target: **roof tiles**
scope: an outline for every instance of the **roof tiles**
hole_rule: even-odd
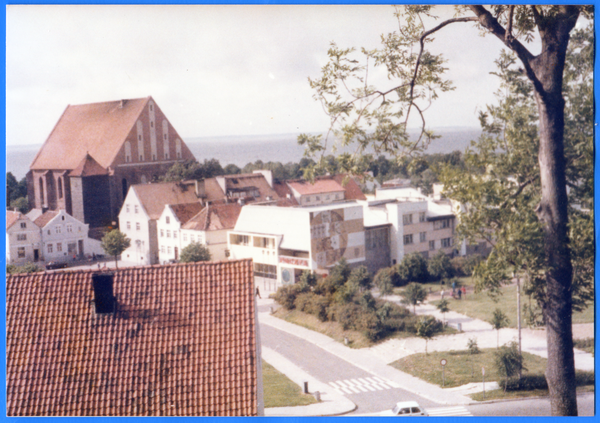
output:
[[[92,271],[72,271],[15,275],[7,277],[7,412],[9,416],[248,416],[257,415],[257,353],[252,264],[250,260],[128,268],[114,272],[114,292],[119,306],[114,314],[96,315],[93,304]]]

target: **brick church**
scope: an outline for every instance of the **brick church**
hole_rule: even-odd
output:
[[[173,164],[193,159],[193,155],[151,97],[80,105],[68,106],[31,164],[27,177],[29,201],[30,208],[49,210],[65,209],[69,214],[93,227],[107,226],[118,220],[118,215],[130,185],[151,182],[164,175]]]

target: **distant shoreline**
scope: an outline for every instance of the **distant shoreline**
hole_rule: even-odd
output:
[[[217,159],[223,167],[229,164],[234,164],[241,168],[258,160],[265,162],[271,161],[284,163],[293,162],[299,162],[303,156],[304,148],[296,143],[298,134],[284,134],[252,135],[240,136],[188,137],[184,140],[198,161],[202,162],[206,159]],[[470,141],[477,138],[481,132],[479,128],[459,127],[433,128],[433,131],[442,137],[432,141],[426,154],[447,153],[457,150],[463,152],[470,145]],[[30,164],[43,144],[31,144],[27,145],[6,145],[6,172],[11,172],[19,180],[25,176],[29,169]],[[410,131],[412,133],[416,133],[415,129]]]

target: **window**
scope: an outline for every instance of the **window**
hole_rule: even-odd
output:
[[[420,241],[421,243],[426,241],[426,232],[420,232]]]
[[[254,275],[260,277],[272,279],[277,279],[277,267],[273,265],[270,265],[258,263],[254,262]]]
[[[169,224],[170,222],[170,217],[168,216],[166,216],[166,224]]]
[[[51,235],[51,231],[49,228],[47,231],[48,236],[49,235]]]
[[[168,246],[167,251],[168,254],[171,254],[172,250],[172,247],[170,246]]]
[[[248,235],[244,235],[232,234],[230,236],[231,244],[238,245],[243,245],[248,246],[250,243],[250,238]]]
[[[190,242],[195,242],[195,237],[192,233],[190,236]]]
[[[173,238],[177,238],[177,231],[173,231]]]
[[[129,231],[131,228],[131,222],[128,221],[126,226]]]
[[[413,235],[411,234],[407,235],[404,235],[404,245],[414,244],[413,243]]]
[[[435,250],[435,242],[436,241],[432,240],[430,241],[429,242],[429,250],[431,251]]]
[[[66,228],[67,232],[68,233],[72,233],[73,231],[73,229],[72,224],[67,224]]]
[[[187,240],[187,233],[183,233],[183,241],[186,242]]]
[[[27,239],[27,235],[25,234],[17,234],[17,240],[20,241],[26,241]]]
[[[136,230],[139,230],[137,231],[141,230],[141,224],[138,222],[136,222]]]
[[[420,212],[419,215],[419,222],[425,222],[426,218],[426,213],[424,212]]]
[[[130,211],[130,206],[128,203],[126,206],[126,212],[129,213]]]
[[[412,223],[412,214],[405,214],[407,215],[403,215],[403,225],[411,225]]]
[[[153,111],[153,106],[151,103],[149,106],[150,111]]]
[[[161,253],[163,253],[163,255],[166,251],[164,244],[162,247],[161,245]]]
[[[316,201],[320,201],[320,196],[316,196],[315,200],[316,198]]]
[[[60,225],[56,225],[58,226],[55,226],[55,233],[57,234],[61,234],[62,230],[62,227]]]
[[[254,247],[269,249],[274,249],[275,247],[275,241],[273,238],[269,238],[256,236],[254,238]]]
[[[452,246],[452,238],[445,238],[441,240],[441,244],[442,248],[448,248]]]
[[[450,226],[449,219],[442,219],[444,220],[439,220],[434,222],[434,229],[436,230],[448,228]]]
[[[21,229],[26,229],[26,222],[21,222],[20,225]]]
[[[167,230],[166,233],[166,237],[169,238],[171,237],[171,233],[170,230]]]
[[[17,252],[18,258],[25,258],[25,247],[18,247]]]
[[[53,244],[48,244],[47,247],[47,252],[49,253],[53,253]]]
[[[160,231],[160,237],[164,237],[164,231],[162,228]]]
[[[136,204],[134,207],[134,212],[137,214],[139,210],[138,206]]]
[[[57,248],[57,252],[62,252],[62,243],[57,243],[56,248],[57,246],[56,250]]]

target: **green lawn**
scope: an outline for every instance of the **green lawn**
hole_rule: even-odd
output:
[[[283,374],[278,371],[272,366],[263,360],[262,362],[263,380],[264,398],[265,408],[276,407],[294,406],[309,405],[317,402],[315,398],[311,395],[301,393],[302,389]]]
[[[470,355],[467,350],[461,351],[433,352],[426,355],[422,353],[411,355],[390,364],[395,368],[431,383],[442,386],[442,367],[439,361],[446,359],[447,363],[444,369],[445,387],[452,387],[461,386],[469,383],[482,381],[482,367],[485,367],[486,381],[498,381],[499,377],[496,371],[494,363],[494,354],[495,348],[490,349],[482,349],[480,354]],[[546,359],[524,352],[524,365],[528,370],[523,374],[543,374],[546,367]]]
[[[497,297],[496,301],[489,296],[487,292],[483,292],[475,293],[467,291],[466,298],[459,300],[455,300],[449,297],[449,304],[450,310],[475,318],[489,322],[492,318],[493,313],[496,308],[500,308],[506,315],[509,319],[509,327],[513,328],[517,328],[517,298],[516,285],[512,285],[501,288],[502,294]],[[594,308],[592,303],[587,309],[582,312],[577,312],[573,314],[573,323],[594,323]],[[525,295],[521,295],[521,303],[524,304],[529,301]],[[433,301],[432,304],[437,305],[438,301]],[[525,326],[524,319],[522,321],[523,326]]]

